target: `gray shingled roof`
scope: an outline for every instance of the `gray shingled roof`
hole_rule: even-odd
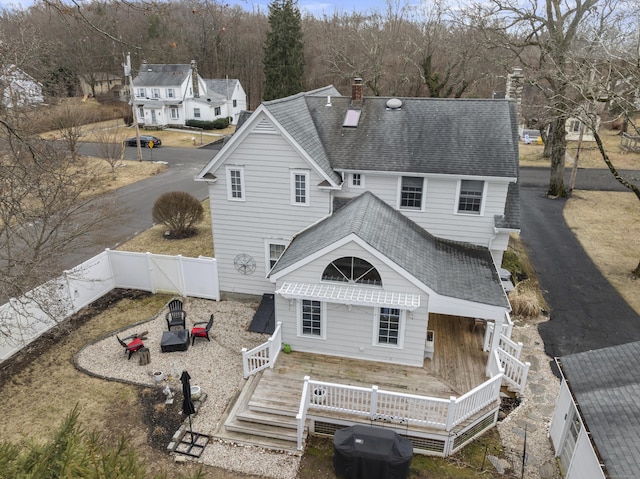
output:
[[[327,96],[339,95],[338,91],[331,85],[314,91],[300,93],[289,97],[262,103],[265,107],[295,140],[313,159],[329,178],[338,184],[342,183],[341,176],[333,170],[320,139],[306,102],[306,98],[318,95],[326,101]]]
[[[225,98],[230,98],[237,84],[239,83],[239,79],[207,79],[205,81],[207,86],[207,90],[208,94],[215,93]]]
[[[142,64],[139,72],[132,82],[134,86],[142,85],[143,86],[180,86],[186,78],[190,75],[191,69],[191,64]]]
[[[492,176],[499,177],[518,177],[518,141],[515,109],[509,100],[474,99],[402,98],[401,109],[392,110],[385,107],[389,98],[379,97],[365,97],[361,106],[361,114],[358,126],[354,128],[342,126],[347,111],[351,105],[351,97],[336,97],[331,99],[331,106],[327,106],[326,98],[308,95],[304,99],[325,153],[335,170],[362,170]],[[295,110],[304,109],[300,104]]]
[[[330,217],[311,227],[295,237],[274,267],[271,274],[277,273],[316,252],[353,233],[439,294],[450,297],[508,308],[509,306],[492,258],[488,248],[436,238],[368,191],[341,208]]]
[[[608,477],[617,478],[640,477],[640,407],[638,401],[640,394],[640,341],[627,344],[579,353],[561,357],[559,363],[579,406],[583,418],[601,457],[606,465]]]

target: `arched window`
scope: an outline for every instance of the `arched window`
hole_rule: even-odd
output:
[[[333,281],[337,281],[351,283],[382,286],[382,283],[380,275],[373,265],[366,261],[356,257],[342,257],[330,263],[325,269],[322,275],[322,280]]]

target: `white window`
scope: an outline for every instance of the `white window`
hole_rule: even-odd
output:
[[[358,173],[353,173],[349,175],[349,187],[353,189],[363,189],[364,187],[364,177],[362,174]]]
[[[170,118],[173,119],[178,119],[179,117],[179,112],[178,107],[174,106],[171,106],[170,109]]]
[[[215,107],[214,110],[214,115],[216,116],[220,116],[221,114],[221,108],[219,107]]]
[[[151,89],[152,93],[152,98],[157,99],[161,98],[160,97],[160,89],[158,88],[153,88]]]
[[[167,98],[171,98],[171,99],[175,98],[175,90],[172,88],[168,88],[166,91]]]
[[[200,108],[194,108],[193,113],[194,118],[199,118],[201,117]]]
[[[281,256],[284,252],[288,243],[284,241],[268,239],[269,240],[265,240],[265,251],[266,259],[267,271],[270,271]]]
[[[377,310],[376,332],[373,344],[385,346],[402,347],[402,341],[404,325],[403,316],[404,318],[404,313],[401,309],[382,307]]]
[[[478,180],[461,180],[460,183],[457,212],[460,213],[480,215],[482,212],[482,208],[484,188],[485,182]]]
[[[308,189],[309,179],[309,171],[293,170],[291,173],[291,205],[300,205],[309,206],[309,193]]]
[[[244,182],[244,169],[241,167],[227,167],[226,171],[227,177],[227,190],[228,200],[239,201],[245,201]]]
[[[304,336],[320,338],[325,339],[325,323],[323,303],[315,300],[298,300],[298,315],[299,319],[298,324],[298,331],[299,335]]]
[[[136,96],[139,97],[145,98],[146,96],[146,92],[145,88],[138,88],[137,91]]]
[[[572,120],[570,124],[570,131],[576,133],[577,133],[580,131],[581,123],[579,120]]]
[[[421,210],[423,205],[423,200],[424,178],[420,177],[401,177],[400,186],[400,209],[408,209]]]
[[[138,110],[138,118],[143,119],[144,117],[144,109],[143,107],[139,107]]]
[[[237,106],[237,100],[235,99],[231,102],[233,103],[233,107],[236,108]]]

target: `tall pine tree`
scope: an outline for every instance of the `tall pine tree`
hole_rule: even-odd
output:
[[[301,15],[297,5],[297,0],[273,0],[269,6],[269,23],[270,27],[264,47],[264,69],[265,77],[264,100],[271,100],[292,95],[303,91],[304,57],[301,23]]]

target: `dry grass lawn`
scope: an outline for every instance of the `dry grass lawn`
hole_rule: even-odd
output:
[[[640,170],[640,154],[628,153],[620,147],[620,136],[618,130],[602,129],[600,133],[605,149],[608,155],[616,168],[620,170],[629,169],[633,169]],[[526,146],[522,141],[519,146],[520,152],[520,166],[531,167],[550,167],[550,161],[542,156],[544,146],[533,143]],[[595,143],[596,142],[583,142],[580,152],[578,164],[579,168],[607,168]],[[576,155],[577,142],[572,141],[568,142],[567,153],[574,159]],[[574,163],[567,161],[565,167],[571,167]]]
[[[631,272],[638,264],[640,260],[640,201],[632,192],[617,192],[574,191],[564,209],[564,218],[585,250],[608,281],[615,287],[634,310],[640,314],[640,281],[633,279]]]

